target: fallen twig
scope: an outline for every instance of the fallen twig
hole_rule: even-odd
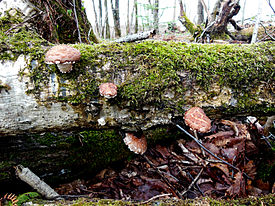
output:
[[[162,173],[159,169],[154,166],[154,165],[147,156],[143,154],[144,155],[142,155],[152,168],[155,169],[155,170],[161,177],[164,181],[170,188],[177,197],[178,195],[178,198],[183,199],[182,195],[181,194],[169,181]]]
[[[155,30],[152,30],[148,31],[135,34],[129,35],[115,40],[113,41],[119,43],[126,42],[131,42],[138,41],[153,37],[156,33],[156,31]]]
[[[43,181],[29,169],[22,166],[23,165],[18,165],[14,168],[16,169],[16,173],[20,179],[28,184],[32,187],[37,190],[37,192],[44,196],[48,199],[53,199],[59,197],[59,194],[54,191],[50,186]]]
[[[199,172],[195,178],[193,180],[187,189],[186,191],[185,189],[184,193],[183,191],[181,195],[184,196],[194,185],[199,178],[202,173],[204,168],[201,168],[200,172]]]
[[[177,124],[175,124],[179,129],[185,133],[190,137],[201,147],[208,153],[217,159],[219,159],[223,163],[231,167],[239,172],[240,170],[240,169],[231,164],[217,156],[209,150],[199,141],[193,136],[179,125]],[[252,178],[245,173],[243,173],[247,178],[252,179]]]
[[[171,196],[172,194],[173,193],[169,193],[165,194],[162,194],[154,196],[146,201],[139,203],[142,204],[146,204],[156,199],[167,196]]]
[[[271,40],[275,41],[275,37],[274,39],[267,31],[264,25],[260,22],[261,26],[264,28],[266,35],[268,35],[271,39]]]

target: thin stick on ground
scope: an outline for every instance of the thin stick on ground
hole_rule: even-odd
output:
[[[147,156],[143,154],[142,156],[144,157],[144,158],[149,164],[161,177],[164,181],[170,188],[173,192],[174,194],[178,196],[178,198],[183,199],[182,195],[181,194],[169,181],[166,177],[162,175],[162,173],[159,169],[154,166],[154,165]]]
[[[267,31],[265,26],[260,22],[261,26],[264,28],[266,35],[270,37],[272,41],[275,41],[275,37],[274,39]]]
[[[221,162],[231,167],[239,172],[240,170],[240,169],[229,163],[217,156],[209,150],[199,141],[193,136],[179,125],[177,124],[175,124],[179,129],[185,133],[190,137],[202,148],[208,153],[217,159],[221,161],[223,161]],[[243,173],[247,178],[252,179],[252,178],[245,173],[243,171]]]
[[[187,189],[186,191],[185,189],[184,193],[183,191],[181,195],[184,196],[194,185],[201,175],[203,171],[204,168],[202,168],[195,178],[191,183]]]
[[[139,203],[142,204],[146,204],[156,199],[167,196],[171,196],[172,194],[173,193],[169,193],[165,194],[162,194],[154,196],[146,201]]]

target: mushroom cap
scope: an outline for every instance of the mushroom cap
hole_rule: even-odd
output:
[[[117,86],[113,83],[104,83],[100,85],[99,88],[100,95],[105,97],[108,98],[114,98],[117,94]]]
[[[79,50],[67,45],[61,44],[62,45],[57,45],[48,50],[46,54],[45,55],[45,62],[48,64],[71,64],[75,62],[76,61],[80,60],[80,58],[81,54]]]
[[[147,149],[147,141],[144,135],[143,135],[139,138],[135,136],[131,133],[126,133],[126,135],[124,139],[123,140],[126,145],[127,145],[130,150],[137,154],[141,154],[141,155],[145,153]]]
[[[197,131],[201,133],[206,133],[210,131],[211,127],[211,121],[206,115],[203,110],[199,107],[193,107],[186,111],[184,116],[185,124],[187,125],[193,130]]]

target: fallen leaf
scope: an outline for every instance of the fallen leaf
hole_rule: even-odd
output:
[[[232,185],[228,188],[226,192],[227,192],[227,196],[228,194],[229,196],[234,198],[235,197],[241,197],[245,196],[245,181],[244,181],[242,172],[238,172],[238,173],[234,175],[234,179],[235,178]]]
[[[220,153],[220,150],[215,144],[211,143],[204,143],[204,146],[213,153],[217,155]]]
[[[225,131],[219,132],[215,134],[207,136],[205,136],[205,139],[210,139],[208,140],[217,139],[228,138],[234,135],[234,131],[230,130],[231,131]]]
[[[253,179],[255,178],[256,174],[256,167],[253,161],[251,160],[246,164],[245,164],[244,168],[244,172]]]
[[[213,167],[215,167],[219,169],[228,177],[229,175],[229,170],[227,165],[226,164],[218,163],[211,163],[210,165]]]
[[[224,157],[229,161],[227,162],[231,162],[232,163],[237,156],[238,152],[237,148],[224,148],[226,149],[221,149],[221,153],[223,157]]]
[[[162,145],[157,145],[156,147],[156,151],[157,151],[162,155],[163,159],[166,159],[171,155],[168,150],[167,147],[161,146]]]

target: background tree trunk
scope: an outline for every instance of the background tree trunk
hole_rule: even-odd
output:
[[[109,19],[108,14],[109,16],[108,7],[108,1],[106,0],[104,0],[105,14],[105,23],[104,21],[105,27],[104,26],[105,30],[105,36],[104,34],[105,39],[110,39],[110,32]]]
[[[135,33],[138,33],[139,26],[138,23],[139,25],[138,21],[139,23],[138,18],[138,4],[137,0],[134,0],[135,15]]]
[[[155,29],[156,33],[159,33],[159,0],[154,0],[154,4],[153,15],[153,28]]]
[[[59,1],[55,0],[51,1],[33,0],[28,0],[36,7],[36,11],[42,11],[41,15],[37,13],[37,14],[33,20],[34,25],[40,35],[47,40],[56,43],[72,43],[79,42],[78,31],[79,30],[82,43],[88,43],[91,41],[97,43],[98,41],[92,30],[90,30],[91,26],[87,18],[85,11],[82,6],[81,0],[75,0],[76,13],[77,17],[78,24],[80,28],[77,28],[77,24],[74,13],[74,7],[73,0],[65,0]]]
[[[111,3],[113,15],[114,22],[115,36],[117,37],[121,37],[120,19],[119,10],[119,0],[115,0],[115,5],[113,4],[113,0],[111,0]]]
[[[98,14],[97,13],[95,4],[94,0],[92,0],[94,12],[95,20],[96,31],[99,36],[100,36],[100,28],[98,20]]]
[[[198,0],[197,15],[198,16],[197,23],[199,25],[203,23],[204,21],[204,17],[203,6],[201,0]]]
[[[99,33],[102,38],[104,36],[103,31],[103,23],[102,22],[103,16],[102,3],[101,4],[102,0],[100,0],[98,1],[99,5],[99,23],[100,33]]]
[[[257,39],[258,32],[261,16],[261,6],[262,2],[259,0],[258,1],[258,11],[255,24],[252,37],[251,43],[256,43]]]

